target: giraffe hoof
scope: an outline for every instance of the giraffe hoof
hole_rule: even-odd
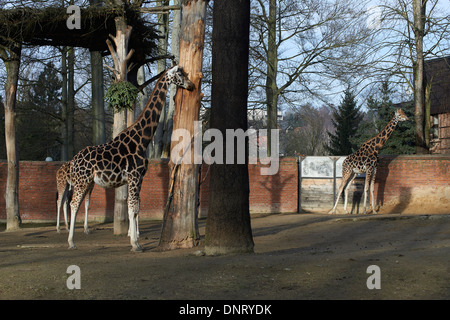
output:
[[[90,234],[92,232],[88,229],[85,229],[84,233],[86,234]]]
[[[78,248],[74,245],[70,245],[68,249],[71,250],[75,250]]]
[[[134,252],[143,252],[144,251],[140,246],[138,247],[132,247],[131,251]]]

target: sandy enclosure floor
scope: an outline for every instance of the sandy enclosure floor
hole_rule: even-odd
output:
[[[142,253],[131,253],[128,236],[113,236],[112,224],[91,224],[91,234],[85,235],[81,224],[76,228],[75,239],[78,250],[68,250],[66,230],[57,235],[54,226],[26,227],[16,232],[0,232],[0,299],[193,299],[197,300],[218,299],[450,299],[450,215],[397,215],[357,216],[310,214],[252,215],[252,227],[256,253],[246,255],[202,256],[203,243],[197,248],[164,252],[155,252],[161,228],[161,222],[142,221],[140,242],[146,251]],[[67,268],[73,264],[80,268],[81,289],[69,290],[66,284],[68,277]],[[379,266],[381,289],[368,290],[367,281],[372,274],[366,270],[371,265]],[[200,231],[203,236],[205,221],[200,221]]]

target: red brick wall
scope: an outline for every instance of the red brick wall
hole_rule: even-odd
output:
[[[450,213],[450,174],[448,169],[450,165],[450,155],[435,155],[431,156],[381,156],[375,188],[375,197],[381,213]],[[251,213],[262,212],[297,212],[297,197],[298,175],[296,158],[282,158],[280,162],[278,174],[271,176],[264,176],[260,174],[261,165],[249,165],[250,189],[250,209]],[[19,202],[20,215],[23,220],[56,220],[56,187],[55,176],[61,162],[36,162],[22,161],[20,165]],[[167,161],[150,161],[148,170],[143,182],[141,193],[141,218],[161,219],[166,201],[169,183]],[[114,190],[108,190],[95,186],[91,199],[89,220],[112,220],[114,203]],[[201,186],[200,199],[200,213],[203,217],[207,215],[209,178],[208,166],[204,165],[202,169],[202,179],[205,179]],[[6,219],[4,194],[6,185],[7,161],[0,161],[0,220]],[[318,212],[325,212],[333,206],[328,199]],[[83,204],[77,217],[83,220],[84,212]],[[302,208],[308,204],[302,199]],[[362,184],[364,180],[358,180],[357,185]],[[304,185],[314,185],[311,181]],[[364,199],[359,196],[359,202]],[[359,191],[363,188],[356,186]],[[349,199],[349,205],[353,204]]]
[[[450,213],[450,155],[410,155],[406,156],[386,156],[380,157],[375,189],[375,197],[380,206],[380,213],[387,213],[395,212],[400,213]]]
[[[282,158],[280,160],[278,173],[274,175],[261,175],[260,171],[263,166],[259,164],[249,165],[249,172],[250,192],[249,201],[251,213],[290,212],[297,212],[297,195],[298,181],[297,158]],[[264,167],[269,167],[269,165],[264,165]]]

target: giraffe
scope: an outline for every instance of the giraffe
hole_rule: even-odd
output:
[[[57,171],[56,175],[57,187],[57,192],[58,196],[57,201],[57,224],[56,228],[58,233],[60,233],[60,215],[61,207],[63,204],[63,207],[66,228],[69,232],[68,218],[67,213],[67,203],[71,201],[72,196],[72,192],[70,184],[70,168],[71,162],[69,161],[64,163]],[[87,193],[85,200],[85,209],[84,232],[88,235],[90,232],[88,226],[88,211],[90,199],[93,187]]]
[[[128,184],[128,196],[129,234],[132,251],[143,251],[138,242],[138,229],[137,220],[139,212],[140,192],[142,181],[147,169],[148,161],[146,157],[146,150],[156,130],[161,112],[168,88],[171,83],[190,91],[194,90],[194,85],[180,66],[175,66],[166,70],[160,77],[157,82],[150,98],[138,119],[129,127],[116,136],[112,141],[101,145],[86,147],[76,154],[72,160],[70,174],[73,191],[72,201],[70,205],[72,213],[68,241],[70,249],[76,249],[73,239],[77,211],[85,195],[91,190],[95,183],[105,188],[114,188]]]
[[[368,140],[354,153],[348,156],[344,161],[342,165],[342,179],[335,205],[329,213],[330,214],[335,213],[338,202],[343,190],[345,190],[345,195],[344,210],[348,215],[347,207],[348,191],[348,187],[353,181],[357,174],[366,173],[364,192],[364,214],[366,214],[366,202],[368,193],[370,190],[371,204],[373,214],[377,214],[374,204],[374,183],[377,169],[378,159],[378,153],[395,129],[398,123],[399,122],[409,120],[408,118],[402,109],[396,109],[394,116],[382,131],[374,137]]]

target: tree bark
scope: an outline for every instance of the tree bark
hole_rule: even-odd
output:
[[[182,9],[180,48],[180,59],[179,63],[195,86],[194,91],[178,90],[175,99],[175,109],[173,123],[173,130],[180,129],[185,129],[189,131],[191,142],[194,137],[194,122],[199,120],[200,103],[202,98],[201,88],[203,49],[205,26],[206,8],[208,1],[202,0],[183,0]],[[158,250],[167,250],[192,247],[198,244],[199,236],[197,216],[198,180],[199,165],[194,163],[194,144],[191,143],[187,152],[176,156],[175,162],[169,162],[170,171],[174,173],[173,197],[167,211],[164,216],[164,221]],[[171,146],[172,150],[178,143],[174,141]],[[177,165],[178,161],[183,161]],[[170,160],[174,159],[172,155]]]
[[[105,125],[104,95],[103,72],[103,63],[102,59],[101,52],[90,52],[92,82],[91,80],[92,92],[92,101],[93,123],[93,144],[98,145],[102,144],[106,142]]]
[[[74,79],[75,57],[74,47],[69,47],[68,50],[67,68],[68,74],[67,82],[68,86],[67,91],[67,119],[66,117],[67,123],[67,139],[68,143],[67,147],[68,151],[68,157],[69,159],[73,158],[75,152],[74,145],[74,121],[75,103],[74,94],[75,96]]]
[[[157,159],[161,157],[164,143],[163,138],[165,130],[164,125],[166,121],[167,114],[166,110],[165,101],[163,101],[163,105],[162,110],[157,128],[152,142],[149,146],[149,158]],[[168,12],[162,12],[158,14],[158,29],[160,36],[158,40],[158,56],[166,56],[167,54],[168,39],[169,25]],[[157,74],[163,72],[166,68],[166,59],[159,59],[157,62]],[[164,7],[169,5],[169,1],[165,0],[163,1],[157,1],[156,4],[157,7]]]
[[[413,65],[414,75],[414,92],[415,110],[414,114],[415,124],[416,150],[416,154],[424,154],[429,152],[426,146],[425,131],[425,93],[424,70],[424,56],[423,49],[424,27],[425,23],[426,1],[420,0],[413,0],[414,31],[416,50],[416,59],[414,67]]]
[[[266,91],[267,113],[267,127],[268,131],[267,146],[267,156],[271,156],[272,151],[271,148],[271,142],[272,138],[271,133],[271,129],[277,129],[278,89],[276,79],[277,75],[278,61],[276,39],[276,26],[277,22],[276,18],[277,6],[277,0],[270,0],[269,5],[269,15],[267,23],[268,29],[268,41],[267,64],[266,86],[265,91]]]
[[[63,46],[61,52],[61,65],[62,83],[61,106],[61,119],[62,123],[61,128],[61,136],[62,140],[61,153],[61,161],[69,161],[68,148],[68,134],[67,117],[68,113],[67,96],[68,81],[67,72],[67,46]]]
[[[19,194],[18,190],[19,184],[19,161],[16,137],[16,123],[15,125],[16,115],[15,111],[16,103],[16,97],[20,64],[21,50],[21,44],[17,43],[13,43],[9,48],[0,48],[0,56],[3,60],[6,67],[7,77],[5,85],[5,101],[4,105],[5,113],[5,140],[8,165],[7,176],[7,181],[5,195],[7,223],[6,228],[7,231],[12,231],[20,228],[21,220],[19,210]]]
[[[127,25],[125,20],[122,16],[115,19],[116,31],[116,35],[113,39],[115,44],[115,49],[114,49],[110,40],[106,40],[114,62],[114,68],[115,82],[127,81],[127,67],[129,59],[131,58],[132,52],[128,52],[128,45],[132,27]],[[128,188],[128,184],[115,189],[114,220],[114,235],[123,235],[128,233],[128,208],[127,204]],[[123,109],[122,111],[114,114],[113,137],[115,137],[127,127],[127,111]]]
[[[213,22],[212,77],[212,85],[211,128],[218,128],[225,137],[226,129],[238,129],[247,130],[248,59],[249,55],[249,36],[250,0],[232,0],[214,2]],[[209,208],[206,226],[205,251],[208,255],[234,253],[246,253],[253,252],[254,246],[250,222],[249,201],[248,153],[246,157],[246,164],[236,164],[236,144],[234,144],[234,154],[235,164],[212,164],[210,170],[210,187]],[[227,158],[225,147],[224,157]],[[245,150],[248,150],[247,140]]]
[[[163,142],[164,143],[163,150],[161,157],[164,158],[169,158],[170,156],[171,135],[173,127],[173,115],[175,107],[175,101],[176,85],[171,84],[170,89],[169,96],[169,106],[168,110],[165,125],[164,123],[166,129],[164,133]],[[181,10],[175,10],[173,14],[171,46],[171,54],[175,56],[175,61],[179,61],[180,53],[179,43],[180,39],[181,19]],[[174,0],[174,5],[181,6],[181,0]]]

